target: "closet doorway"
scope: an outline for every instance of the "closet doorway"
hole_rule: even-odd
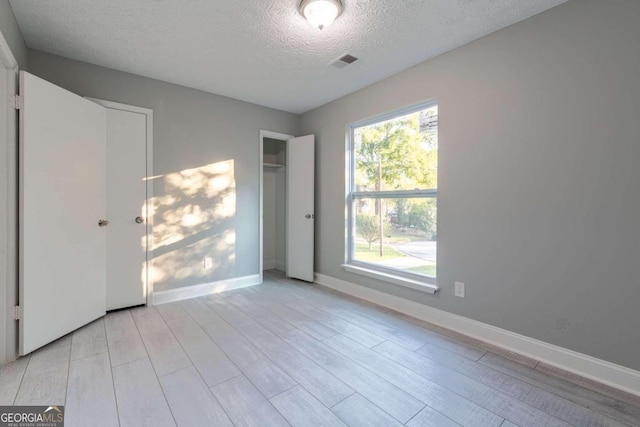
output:
[[[264,270],[276,269],[285,273],[287,277],[313,282],[314,278],[314,224],[315,220],[314,207],[314,135],[298,137],[272,132],[260,131],[260,276]]]

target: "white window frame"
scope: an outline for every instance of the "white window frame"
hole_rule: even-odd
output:
[[[375,124],[420,111],[438,105],[437,99],[394,110],[387,113],[349,124],[347,130],[346,171],[347,175],[346,184],[346,213],[345,262],[342,267],[348,272],[394,284],[433,294],[439,290],[436,277],[430,277],[422,274],[408,272],[354,259],[355,251],[355,219],[353,209],[355,199],[362,198],[376,199],[411,198],[437,198],[437,189],[417,190],[371,191],[356,191],[355,172],[355,140],[354,131],[358,128]]]

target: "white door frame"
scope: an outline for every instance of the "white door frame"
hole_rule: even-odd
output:
[[[6,183],[0,187],[0,237],[0,253],[4,252],[4,263],[5,269],[0,270],[0,325],[0,364],[15,360],[18,355],[18,325],[8,309],[18,304],[17,249],[18,236],[17,231],[17,142],[18,134],[16,110],[11,107],[8,96],[0,100],[6,107],[6,117],[2,117],[6,123],[6,132],[0,132],[0,161],[3,165],[0,169],[0,182]],[[6,88],[7,94],[18,94],[17,85],[19,73],[18,64],[3,35],[0,32],[0,68],[6,69]]]
[[[153,305],[153,277],[150,273],[153,259],[153,216],[149,214],[149,205],[153,198],[153,110],[148,108],[141,107],[110,101],[88,97],[85,98],[97,103],[107,108],[137,113],[145,115],[146,119],[146,178],[145,223],[147,240],[145,268],[146,282],[146,305],[149,306]]]
[[[263,130],[260,130],[259,135],[260,136],[259,141],[259,283],[263,283],[264,251],[263,242],[264,198],[263,189],[264,183],[264,138],[280,140],[285,142],[294,137],[294,136],[282,133]]]

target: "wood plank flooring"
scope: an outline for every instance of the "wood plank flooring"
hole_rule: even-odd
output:
[[[116,311],[11,364],[0,366],[0,404],[66,405],[66,426],[78,426],[374,426],[490,426],[503,427],[554,426],[594,427],[599,426],[640,427],[640,398],[565,373],[532,360],[316,285],[287,280],[278,274],[268,273],[262,285],[162,306]]]

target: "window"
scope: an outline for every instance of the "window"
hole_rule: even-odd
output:
[[[433,283],[436,275],[438,127],[438,105],[431,103],[350,125],[350,136],[348,215],[347,269],[351,271],[361,269],[369,273],[379,272],[384,277],[405,278],[414,283]]]

